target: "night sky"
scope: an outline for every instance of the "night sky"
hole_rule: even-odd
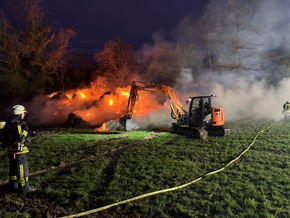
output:
[[[166,39],[171,39],[171,33],[183,17],[188,15],[197,18],[202,14],[209,0],[140,0],[142,1],[126,0],[119,1],[113,0],[42,0],[42,5],[47,11],[47,22],[54,26],[60,26],[64,28],[71,28],[77,33],[76,37],[71,41],[71,45],[80,51],[92,53],[102,48],[104,42],[110,40],[122,39],[136,49],[142,46],[143,44],[152,42],[152,33],[162,31]],[[15,0],[0,0],[0,8],[4,7],[6,3]]]

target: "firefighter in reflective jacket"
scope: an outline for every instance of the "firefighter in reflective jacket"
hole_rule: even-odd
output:
[[[290,102],[288,101],[283,105],[283,109],[284,119],[287,120],[290,118]]]
[[[4,145],[7,147],[10,164],[9,171],[9,185],[10,189],[14,191],[18,190],[22,193],[26,194],[26,193],[35,191],[36,189],[30,187],[28,180],[29,170],[28,166],[27,155],[26,155],[29,151],[27,147],[27,141],[29,130],[28,125],[24,122],[24,118],[26,113],[26,109],[21,105],[15,105],[12,109],[12,113],[9,117],[6,122],[3,130],[4,138]]]

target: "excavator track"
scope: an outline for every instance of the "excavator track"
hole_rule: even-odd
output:
[[[206,140],[208,136],[208,132],[202,127],[190,127],[186,125],[178,125],[174,123],[172,125],[173,132],[178,134],[185,135],[192,138],[201,139]]]
[[[206,126],[205,129],[211,137],[212,136],[224,136],[226,131],[224,127],[225,126]]]

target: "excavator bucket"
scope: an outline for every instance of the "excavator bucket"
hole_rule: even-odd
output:
[[[124,127],[125,128],[126,128],[127,120],[131,118],[127,118],[129,117],[125,115],[126,116],[121,117],[119,120],[120,125]]]

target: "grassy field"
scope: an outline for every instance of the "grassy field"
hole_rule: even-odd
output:
[[[8,177],[8,158],[2,160],[0,175],[2,181],[0,199],[0,211],[1,217],[58,217],[67,216],[84,212],[119,202],[123,203],[88,215],[88,217],[187,217],[274,217],[290,217],[290,122],[284,122],[274,126],[275,122],[243,120],[238,122],[228,122],[226,127],[230,129],[230,134],[224,137],[210,137],[205,141],[190,138],[168,132],[156,131],[141,131],[105,133],[97,133],[91,130],[83,129],[47,129],[37,130],[38,134],[32,139],[29,156],[30,172],[30,182],[32,186],[37,187],[40,191],[24,196],[5,191],[5,182]],[[223,170],[211,175],[206,174],[224,167],[231,161],[239,156],[250,144],[251,148],[238,159]],[[161,190],[163,192],[126,203],[121,201]],[[189,182],[193,183],[182,188],[173,189]],[[255,140],[256,134],[263,130]],[[195,182],[191,181],[202,178]]]

